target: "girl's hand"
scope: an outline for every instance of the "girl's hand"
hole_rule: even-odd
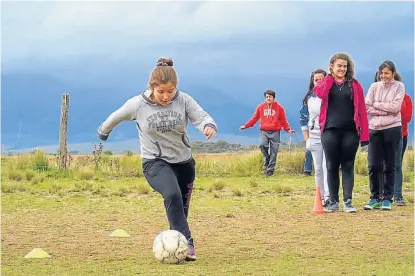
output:
[[[215,128],[208,126],[204,128],[203,133],[207,138],[206,139],[208,140],[214,137],[215,137],[216,133],[217,133]]]

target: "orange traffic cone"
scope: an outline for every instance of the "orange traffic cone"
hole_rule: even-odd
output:
[[[320,214],[324,213],[320,192],[320,188],[319,185],[316,185],[316,191],[314,203],[313,212],[311,213],[316,214]]]

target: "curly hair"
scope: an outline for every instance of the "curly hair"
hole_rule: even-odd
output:
[[[330,65],[334,64],[335,61],[339,59],[344,60],[347,62],[347,69],[345,78],[347,82],[347,84],[351,92],[351,96],[353,99],[353,88],[352,84],[355,80],[354,73],[354,63],[350,55],[346,53],[342,52],[338,53],[335,53],[330,59]],[[331,67],[330,70],[331,74],[333,74]]]

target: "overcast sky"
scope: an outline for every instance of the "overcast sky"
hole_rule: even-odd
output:
[[[42,70],[58,72],[60,66],[79,71],[79,62],[86,62],[84,70],[100,70],[102,62],[111,62],[122,68],[126,64],[140,64],[145,67],[153,65],[156,58],[162,55],[173,57],[183,73],[195,73],[194,66],[203,66],[205,71],[226,72],[232,71],[244,74],[268,72],[286,74],[309,72],[309,67],[326,66],[331,53],[345,51],[351,53],[356,62],[356,71],[373,71],[373,67],[387,58],[396,60],[401,70],[413,70],[413,25],[414,9],[413,2],[347,2],[331,1],[283,2],[279,1],[271,2],[222,1],[204,2],[189,1],[149,2],[132,1],[128,2],[68,1],[28,2],[2,2],[2,58],[3,70],[9,71],[30,70]]]

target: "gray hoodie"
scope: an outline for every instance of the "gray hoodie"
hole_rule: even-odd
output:
[[[148,90],[140,94],[127,100],[124,105],[110,115],[101,125],[98,130],[98,134],[101,139],[106,140],[113,128],[123,121],[134,120],[137,124],[141,148],[141,155],[143,159],[152,159],[159,158],[171,163],[180,163],[188,161],[192,156],[190,142],[187,133],[188,118],[192,122],[199,131],[203,132],[204,128],[208,125],[216,129],[216,124],[209,114],[203,110],[195,100],[189,95],[181,91],[177,91],[170,104],[163,106],[153,102],[150,98],[151,92]]]

